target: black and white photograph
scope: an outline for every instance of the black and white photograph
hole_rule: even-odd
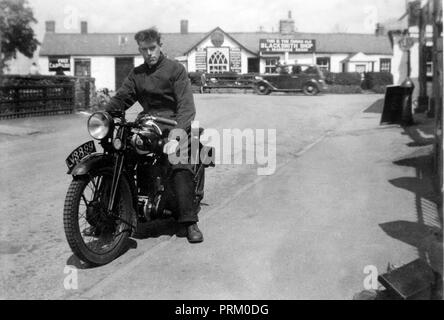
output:
[[[0,2],[0,300],[115,300],[170,301],[164,312],[165,319],[266,317],[274,314],[273,301],[330,300],[443,300],[443,69],[442,0],[5,0]]]

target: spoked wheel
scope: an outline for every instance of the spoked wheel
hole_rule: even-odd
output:
[[[312,96],[317,95],[319,93],[319,89],[313,84],[309,83],[304,86],[303,91],[305,95]]]
[[[133,214],[130,187],[126,179],[122,178],[117,191],[113,213],[107,213],[108,202],[110,197],[113,174],[112,169],[104,169],[78,179],[74,179],[69,187],[65,201],[64,214],[64,227],[67,240],[72,251],[79,259],[93,265],[104,265],[114,260],[125,251],[128,238],[132,231],[131,227]]]

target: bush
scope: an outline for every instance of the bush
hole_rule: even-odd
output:
[[[325,93],[336,94],[359,94],[363,92],[363,91],[360,85],[328,85],[328,87]]]
[[[365,77],[363,82],[362,84],[362,88],[368,90],[372,90],[378,92],[379,92],[383,89],[380,88],[384,88],[384,93],[385,91],[385,87],[388,85],[392,85],[393,83],[393,76],[391,73],[385,72],[367,72],[369,73],[365,73]]]
[[[325,72],[326,82],[329,85],[355,85],[360,86],[361,84],[361,75],[358,73],[347,72],[339,73]]]

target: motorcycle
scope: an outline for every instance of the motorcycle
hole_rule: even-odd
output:
[[[97,152],[94,140],[89,141],[74,150],[66,160],[68,172],[73,178],[66,195],[63,216],[65,234],[69,245],[75,256],[93,266],[98,266],[108,264],[124,253],[127,248],[128,238],[135,235],[140,224],[156,220],[177,217],[177,203],[172,187],[172,168],[167,155],[163,153],[163,147],[167,141],[169,128],[177,125],[176,121],[151,115],[141,115],[133,122],[126,122],[125,111],[116,116],[104,111],[91,114],[87,125],[89,133],[103,148],[103,152]],[[199,140],[199,147],[195,159],[200,159],[193,165],[194,191],[194,203],[197,210],[204,196],[205,168],[214,167],[213,155],[215,149],[202,145]],[[199,139],[204,130],[199,128],[199,134],[190,138]]]

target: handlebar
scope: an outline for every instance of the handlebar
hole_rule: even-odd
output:
[[[176,121],[169,119],[161,117],[148,115],[145,115],[143,118],[147,120],[151,120],[159,123],[171,126],[177,126],[178,123]]]

